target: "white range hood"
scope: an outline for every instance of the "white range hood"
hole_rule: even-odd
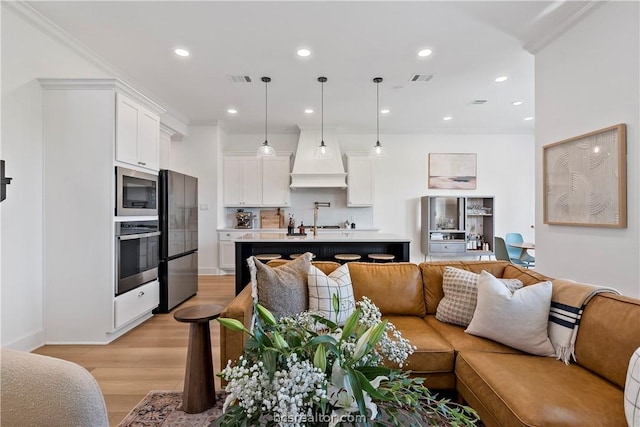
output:
[[[332,152],[332,156],[327,159],[318,159],[314,157],[315,150],[320,144],[321,138],[321,134],[320,130],[301,130],[294,162],[293,170],[291,174],[291,188],[347,188],[346,175],[343,164],[340,148],[334,136],[326,131],[324,133],[324,137],[325,145],[330,148]]]

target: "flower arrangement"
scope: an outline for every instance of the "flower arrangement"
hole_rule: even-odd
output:
[[[365,296],[342,328],[330,320],[310,312],[304,312],[292,317],[275,318],[268,310],[259,304],[254,305],[257,313],[256,325],[251,332],[235,319],[218,319],[222,326],[249,334],[250,338],[243,354],[234,366],[230,360],[219,376],[228,382],[226,389],[228,395],[224,405],[223,414],[215,423],[219,426],[284,426],[288,427],[352,425],[372,426],[439,425],[473,426],[479,418],[473,409],[438,398],[422,385],[423,379],[409,377],[409,372],[383,367],[383,361],[392,361],[402,366],[415,349],[390,322],[381,319],[381,311]],[[334,298],[333,306],[338,312],[338,301]]]

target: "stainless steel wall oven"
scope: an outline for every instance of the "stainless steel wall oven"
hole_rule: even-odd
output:
[[[119,295],[158,278],[159,252],[159,245],[160,233],[157,219],[148,221],[125,221],[116,223],[116,287],[115,296]]]

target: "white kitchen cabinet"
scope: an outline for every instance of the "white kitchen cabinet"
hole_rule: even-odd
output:
[[[115,298],[114,303],[114,326],[116,329],[121,327],[156,308],[159,302],[159,281],[153,281]]]
[[[235,269],[235,242],[232,240],[242,236],[252,230],[244,230],[240,231],[225,231],[219,232],[219,269],[226,270],[232,273]]]
[[[347,178],[348,182],[347,193],[347,207],[360,207],[373,206],[374,202],[374,169],[373,160],[369,157],[368,153],[347,153]]]
[[[253,156],[228,156],[223,158],[223,202],[225,207],[284,207],[290,205],[290,189],[289,185],[290,161],[290,156],[286,155],[272,158],[260,158]]]
[[[115,298],[116,273],[115,259],[115,165],[121,163],[116,160],[117,98],[122,93],[158,116],[163,112],[162,108],[116,79],[40,79],[43,90],[43,210],[47,212],[42,225],[43,229],[44,312],[45,344],[105,344],[115,339],[152,315],[153,308],[158,305],[157,285],[145,288],[144,299],[127,293]],[[91,230],[80,233],[71,230]]]
[[[122,162],[157,171],[159,163],[159,140],[160,124],[158,116],[123,94],[117,92],[116,115],[116,160]]]
[[[262,158],[262,206],[288,207],[290,204],[290,165],[291,161],[289,156],[276,156]]]

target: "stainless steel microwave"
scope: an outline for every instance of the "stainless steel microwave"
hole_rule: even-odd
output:
[[[158,176],[134,170],[121,167],[116,167],[116,216],[154,216],[158,215]]]

